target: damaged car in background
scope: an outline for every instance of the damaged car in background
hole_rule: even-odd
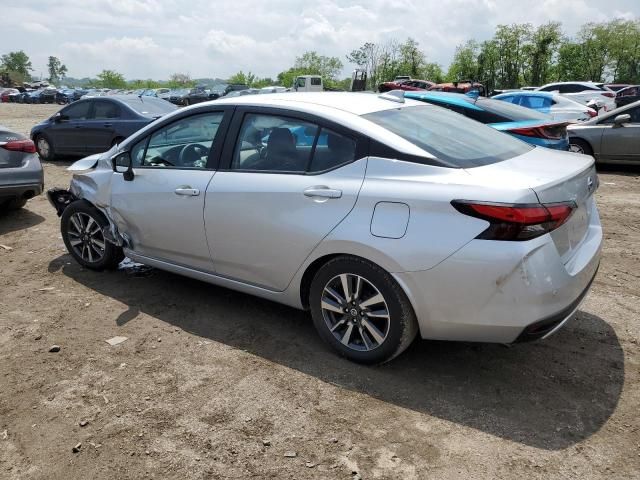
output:
[[[602,231],[594,197],[598,183],[593,157],[535,147],[449,110],[408,99],[394,92],[381,95],[304,93],[243,96],[204,103],[160,118],[107,152],[80,160],[70,168],[74,173],[70,188],[49,190],[49,199],[61,217],[61,234],[71,256],[87,269],[114,269],[123,258],[309,311],[319,335],[337,352],[358,363],[385,363],[406,349],[417,334],[426,339],[513,343],[549,337],[571,318],[588,291],[599,265]]]

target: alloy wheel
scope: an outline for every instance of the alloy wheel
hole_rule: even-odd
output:
[[[357,351],[369,351],[377,348],[384,343],[389,333],[390,321],[390,314],[387,303],[379,289],[362,276],[349,273],[344,273],[334,277],[325,285],[321,299],[321,307],[323,318],[327,327],[337,340],[347,347]]]
[[[50,146],[47,140],[41,137],[37,140],[37,149],[40,156],[47,159],[50,153]]]
[[[569,151],[576,153],[584,154],[585,153],[583,148],[580,145],[576,144],[570,144],[569,149]]]
[[[94,218],[86,213],[80,212],[76,212],[70,218],[68,230],[69,242],[77,255],[87,262],[94,263],[101,261],[105,254],[105,241],[101,226]]]

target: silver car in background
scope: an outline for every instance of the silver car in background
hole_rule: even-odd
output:
[[[42,193],[44,186],[44,175],[42,166],[38,157],[34,143],[28,138],[0,124],[0,211],[8,209],[19,209],[26,205],[27,201],[31,198]]]
[[[640,100],[631,104],[601,115],[594,119],[581,124],[571,125],[567,128],[569,135],[570,150],[577,153],[581,153],[594,156],[598,163],[640,164]]]
[[[385,362],[402,352],[417,335],[430,339],[512,343],[547,337],[571,317],[586,294],[599,264],[602,232],[593,194],[598,184],[592,157],[533,147],[451,111],[404,98],[400,91],[379,96],[354,93],[290,93],[223,99],[183,109],[154,122],[104,154],[86,158],[71,167],[76,171],[69,190],[50,190],[49,198],[61,216],[61,231],[68,250],[80,264],[96,270],[115,267],[125,255],[138,262],[303,309],[309,309],[320,336],[341,354],[363,364]]]

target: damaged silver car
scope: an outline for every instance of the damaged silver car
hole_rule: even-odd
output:
[[[401,91],[378,96],[348,93],[289,93],[222,99],[185,108],[154,122],[104,154],[86,158],[71,166],[75,173],[69,190],[51,190],[48,197],[61,216],[61,234],[70,253],[81,265],[97,270],[115,267],[126,254],[133,261],[308,310],[321,337],[341,354],[360,363],[382,363],[401,353],[419,333],[422,338],[507,343],[547,338],[573,316],[593,280],[599,263],[602,233],[594,196],[598,183],[593,157],[536,148],[451,111],[404,98]]]

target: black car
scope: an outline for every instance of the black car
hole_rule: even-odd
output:
[[[212,92],[207,89],[203,87],[196,87],[191,89],[187,95],[183,97],[183,102],[182,104],[186,106],[206,101],[218,99],[220,95],[216,92]]]
[[[115,96],[95,97],[79,100],[65,107],[53,116],[33,127],[31,131],[31,138],[35,144],[40,157],[44,160],[51,160],[58,155],[86,155],[103,152],[154,120],[178,108],[165,100],[153,97]]]
[[[640,85],[632,85],[621,89],[617,92],[615,97],[616,109],[621,107],[640,100]]]
[[[248,85],[244,84],[230,84],[225,87],[224,91],[224,95],[226,95],[234,91],[248,90],[250,88]]]
[[[39,97],[40,103],[56,103],[57,95],[58,91],[54,88],[45,88],[41,93]]]
[[[168,95],[168,97],[164,99],[167,100],[175,105],[184,105],[184,100],[191,90],[187,89],[177,89],[171,91]]]

